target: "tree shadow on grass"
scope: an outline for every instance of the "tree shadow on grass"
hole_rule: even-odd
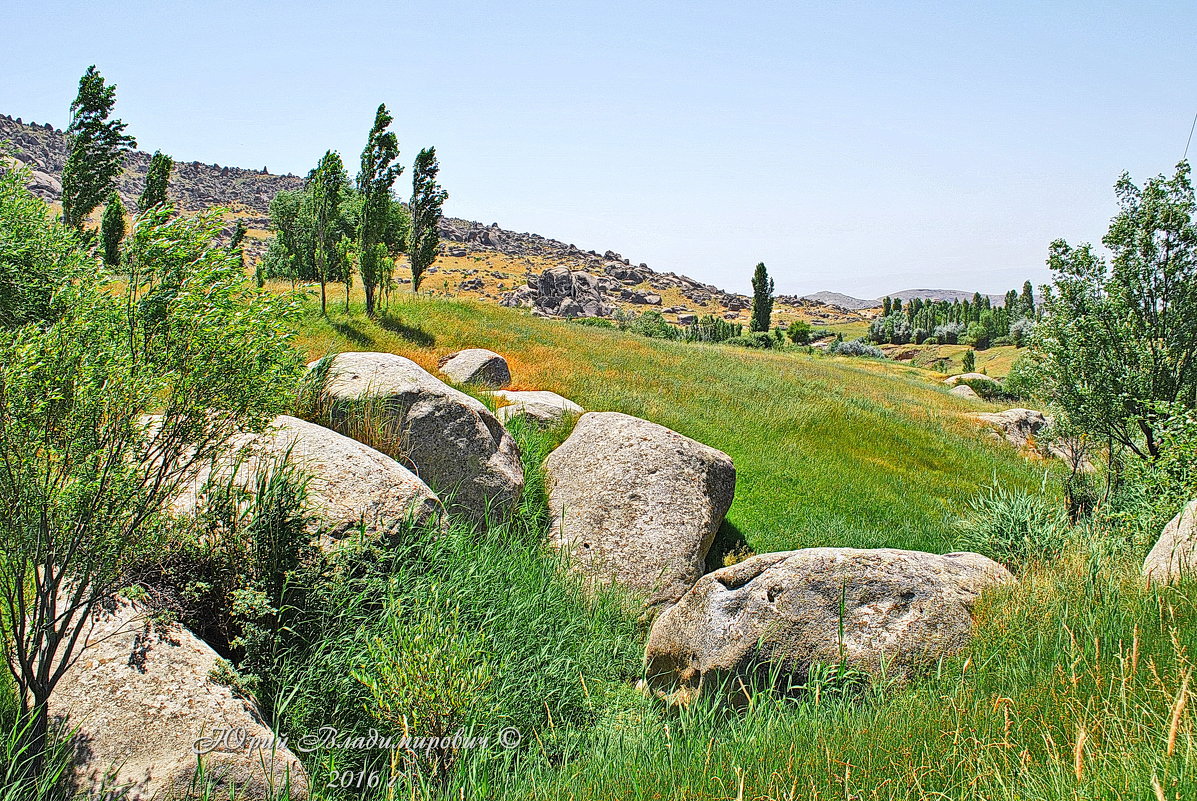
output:
[[[406,324],[401,319],[390,312],[386,312],[379,316],[378,321],[381,327],[400,336],[411,343],[424,347],[430,347],[435,345],[435,337],[420,327]]]
[[[373,341],[371,337],[360,329],[356,324],[350,322],[336,321],[329,321],[332,328],[341,336],[358,346],[367,346],[371,345]]]
[[[730,554],[739,557],[734,561],[740,561],[754,554],[745,537],[736,525],[725,519],[716,534],[706,557],[706,571],[710,572],[723,567],[725,563],[725,558]]]

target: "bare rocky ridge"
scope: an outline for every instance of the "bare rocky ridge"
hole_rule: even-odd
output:
[[[656,272],[644,263],[635,264],[617,252],[588,250],[534,233],[518,233],[498,226],[449,217],[440,223],[443,259],[428,271],[430,288],[440,283],[447,294],[527,307],[549,316],[609,316],[619,309],[634,312],[657,310],[675,322],[688,322],[692,317],[709,314],[746,323],[751,298],[671,272]],[[168,197],[186,211],[200,211],[218,204],[242,217],[250,231],[265,234],[269,227],[268,206],[277,191],[301,189],[304,179],[294,175],[273,175],[269,171],[178,161],[172,174]],[[65,133],[48,124],[38,125],[0,114],[0,144],[9,150],[14,160],[32,171],[31,190],[49,202],[59,201],[61,193],[60,177],[68,149]],[[865,319],[858,312],[795,296],[778,296],[774,306],[779,323],[798,316],[820,326]],[[143,189],[151,154],[140,151],[131,154],[117,186],[127,205],[133,205]],[[588,289],[584,302],[562,303],[568,293],[560,282],[542,282],[546,270],[565,268],[572,289],[584,284]],[[262,256],[262,236],[248,240],[247,251],[252,256]],[[506,270],[485,269],[490,260],[501,258],[508,264]],[[674,299],[666,303],[663,294]]]

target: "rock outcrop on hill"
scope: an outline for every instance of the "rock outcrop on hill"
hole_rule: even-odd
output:
[[[871,673],[902,677],[964,647],[972,633],[974,605],[982,590],[1014,579],[1004,567],[977,553],[935,554],[889,549],[814,548],[795,551],[763,554],[703,576],[679,601],[656,618],[648,640],[645,659],[650,687],[684,702],[707,686],[737,679],[750,686],[770,677],[771,672],[800,686],[814,665],[841,662]]]
[[[432,488],[451,511],[457,511],[477,522],[502,520],[512,511],[525,484],[518,446],[499,420],[478,400],[447,385],[410,360],[393,354],[353,352],[331,356],[324,390],[336,416],[347,418],[362,413],[361,403],[378,403],[377,412],[401,440],[401,460]]]
[[[295,190],[302,187],[303,179],[293,175],[273,175],[267,171],[182,161],[174,164],[167,197],[186,211],[200,211],[216,205],[229,207],[246,215],[246,225],[251,228],[266,228],[268,224],[268,207],[271,199],[281,190]],[[7,142],[16,161],[32,170],[34,179],[30,189],[48,201],[59,201],[61,193],[61,172],[67,158],[67,141],[65,133],[48,125],[23,124],[20,120],[0,114],[0,143]],[[143,189],[151,155],[137,150],[127,157],[124,171],[116,183],[127,207],[133,208]]]
[[[547,237],[456,218],[444,218],[439,227],[443,255],[468,261],[469,267],[441,267],[440,282],[446,294],[452,286],[456,294],[536,309],[539,314],[564,317],[612,315],[619,307],[629,311],[656,309],[671,315],[711,314],[741,321],[752,303],[750,298],[670,272],[657,273],[644,263],[635,264],[617,252],[588,250]],[[241,216],[252,233],[244,246],[251,259],[263,255],[270,201],[278,191],[301,189],[304,179],[294,175],[273,175],[269,171],[178,161],[172,174],[168,197],[186,211],[199,211],[214,205],[228,207]],[[66,134],[50,125],[29,124],[0,114],[0,143],[8,142],[18,163],[32,170],[30,187],[48,202],[61,199],[60,179],[67,152]],[[853,311],[794,296],[778,296],[774,309],[780,317],[798,310],[816,325],[857,321],[866,319]],[[131,210],[142,190],[151,155],[141,151],[131,154],[116,185]],[[473,266],[500,255],[508,262],[502,272]],[[677,289],[686,305],[667,306],[659,293]],[[542,285],[540,279],[547,269],[563,268],[571,278],[555,275]],[[428,287],[436,286],[437,265],[428,270]],[[522,262],[512,274],[510,261]],[[525,283],[513,289],[512,278]]]
[[[545,467],[554,542],[570,554],[576,567],[597,581],[614,581],[645,594],[650,608],[675,602],[704,572],[706,555],[734,497],[735,470],[730,456],[660,425],[616,412],[591,412],[581,416],[570,437],[547,458]]]
[[[214,782],[213,798],[228,798],[234,786],[244,801],[269,801],[290,788],[289,798],[298,801],[308,798],[306,773],[299,760],[268,730],[256,705],[215,680],[222,662],[211,648],[179,625],[150,624],[146,613],[132,602],[117,600],[110,611],[98,611],[83,625],[82,646],[50,699],[50,713],[57,718],[66,717],[69,727],[78,727],[75,777],[81,789],[96,788],[107,776],[110,790],[126,789],[128,801],[145,801],[187,797],[201,756],[207,777]]]

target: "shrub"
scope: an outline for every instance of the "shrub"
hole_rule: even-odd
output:
[[[626,330],[645,336],[653,338],[659,338],[672,340],[679,339],[684,335],[682,330],[666,321],[662,314],[657,311],[647,311],[631,320],[626,326]]]
[[[958,344],[965,331],[965,327],[959,323],[948,323],[942,325],[936,326],[932,333],[937,343],[944,344]]]
[[[725,344],[756,349],[774,349],[780,345],[769,332],[752,332],[745,335],[733,337],[725,340]]]
[[[990,343],[990,336],[988,331],[984,325],[980,323],[973,323],[968,326],[966,334],[961,340],[962,344],[970,344],[979,350],[984,350],[988,348]]]
[[[1029,344],[1035,329],[1035,324],[1033,320],[1029,318],[1023,318],[1016,321],[1010,326],[1009,337],[1012,343],[1017,347],[1023,347]]]
[[[1069,541],[1067,519],[1062,510],[1054,506],[1041,496],[1036,496],[994,485],[970,502],[967,516],[960,521],[961,545],[990,557],[1007,566],[1023,566],[1037,560],[1049,560],[1058,556]]]
[[[861,339],[855,339],[846,341],[840,340],[831,345],[829,352],[836,355],[885,359],[885,355],[879,348]]]
[[[967,373],[975,371],[975,351],[971,349],[966,352],[963,358],[962,367],[963,371]]]
[[[590,317],[583,317],[581,318],[576,318],[572,321],[579,325],[590,327],[606,328],[613,329],[617,327],[615,321],[606,318]]]
[[[795,320],[787,327],[786,334],[791,341],[797,345],[807,345],[811,343],[813,329],[809,322],[802,320]]]

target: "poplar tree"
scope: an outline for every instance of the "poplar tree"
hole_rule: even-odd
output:
[[[101,221],[101,248],[103,260],[108,267],[115,268],[120,262],[121,245],[126,233],[125,210],[118,191],[113,190],[104,209]]]
[[[410,204],[411,224],[409,251],[412,275],[413,292],[418,292],[424,272],[435,260],[439,243],[438,225],[442,216],[442,207],[449,194],[435,182],[439,169],[434,147],[420,150],[413,167],[413,191]]]
[[[311,198],[313,217],[315,266],[321,289],[321,311],[326,315],[326,286],[330,278],[332,269],[339,263],[337,246],[343,234],[341,222],[341,206],[348,188],[348,179],[339,153],[329,150],[321,159],[317,167],[309,174],[307,187]]]
[[[107,85],[93,64],[80,79],[78,93],[71,106],[72,120],[67,130],[68,154],[62,173],[63,222],[67,225],[81,231],[83,223],[105,198],[122,170],[125,154],[137,146],[135,139],[124,133],[126,126],[120,119],[108,120],[115,103],[115,85]]]
[[[171,157],[157,150],[153,155],[147,172],[145,186],[138,202],[138,208],[141,213],[166,202],[169,179],[174,163]]]
[[[359,269],[364,290],[367,316],[374,316],[376,289],[389,283],[393,261],[385,240],[392,216],[393,184],[403,171],[403,167],[395,163],[399,153],[397,137],[389,128],[393,120],[384,103],[379,105],[366,146],[361,155],[361,164],[357,179],[357,188],[362,197],[362,207],[358,239]]]
[[[766,331],[770,330],[773,301],[774,282],[768,275],[765,263],[757,263],[752,280],[753,296],[750,330],[751,332]]]

